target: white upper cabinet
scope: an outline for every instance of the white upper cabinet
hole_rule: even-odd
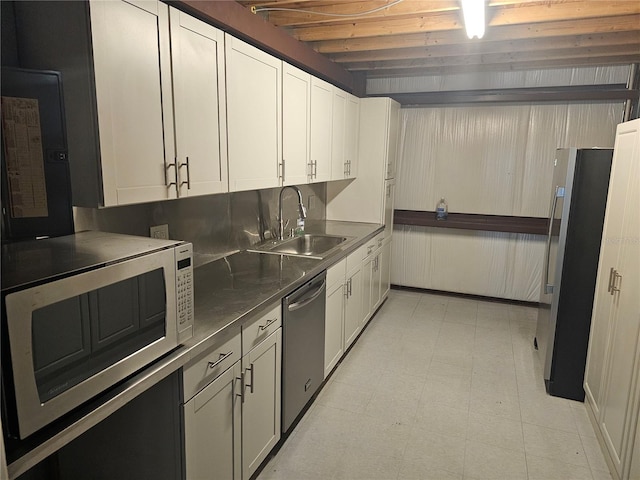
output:
[[[18,42],[21,47],[21,60],[25,68],[50,69],[62,72],[74,205],[91,207],[120,205],[175,198],[176,190],[167,187],[167,166],[174,161],[174,143],[168,6],[160,2],[91,1],[87,2],[16,2],[16,18],[21,27],[18,32]]]
[[[224,33],[219,30],[176,9],[170,7],[170,22],[176,146],[176,163],[169,167],[170,178],[178,184],[179,197],[228,192],[226,133],[225,78],[224,51]]]
[[[311,76],[307,73],[286,63],[283,63],[282,76],[282,138],[283,136],[281,173],[283,185],[307,184],[308,165],[310,160],[310,127],[311,87]]]
[[[311,88],[312,86],[311,99],[311,144],[310,163],[308,171],[309,183],[316,182],[323,182],[331,179],[332,128],[332,111],[333,93],[334,87],[330,84],[312,76]]]
[[[344,158],[346,166],[346,174],[345,178],[354,178],[357,176],[358,154],[360,106],[360,99],[353,95],[347,93],[347,98],[345,114],[345,128],[344,151]]]
[[[347,93],[335,87],[334,86],[332,108],[332,138],[331,143],[332,147],[331,164],[331,180],[338,180],[346,178],[347,172],[347,167],[345,157],[345,119],[347,99]]]
[[[335,87],[333,99],[332,160],[331,180],[338,180],[355,178],[357,173],[357,164],[359,129],[359,121],[360,99]]]
[[[175,197],[174,191],[167,188],[165,176],[167,167],[173,160],[173,120],[171,104],[171,76],[169,48],[168,7],[160,2],[141,2],[135,5],[123,1],[103,2],[90,2],[96,93],[105,206],[135,203]]]
[[[278,187],[280,183],[279,167],[282,146],[281,129],[282,125],[281,108],[281,78],[282,61],[246,43],[226,34],[225,39],[227,85],[227,124],[229,179],[229,191],[236,191]]]
[[[346,186],[344,182],[332,182],[327,185],[327,219],[332,220],[390,223],[391,217],[385,210],[385,204],[392,208],[392,202],[384,202],[389,191],[385,189],[385,179],[394,178],[395,166],[399,127],[399,104],[390,98],[366,98],[360,100],[359,107],[360,112],[358,156],[358,176]]]

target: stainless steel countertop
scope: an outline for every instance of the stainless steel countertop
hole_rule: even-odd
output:
[[[311,221],[306,226],[306,232],[353,237],[324,259],[316,259],[263,253],[239,252],[202,265],[194,269],[194,336],[170,354],[124,382],[110,398],[90,413],[79,419],[8,466],[9,478],[15,478],[88,430],[100,421],[222,339],[240,332],[242,325],[252,321],[288,294],[316,275],[340,260],[383,230],[384,226],[378,224],[334,221]]]

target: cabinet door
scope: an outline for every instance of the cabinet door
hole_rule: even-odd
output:
[[[400,131],[400,107],[398,103],[390,101],[388,114],[387,137],[387,147],[386,170],[385,179],[395,178],[396,172],[396,163],[398,146]]]
[[[347,174],[346,178],[354,178],[357,176],[358,156],[359,130],[360,99],[353,95],[347,93],[347,100],[345,114],[345,152],[344,156],[347,167]]]
[[[95,75],[95,89],[97,106],[104,201],[104,206],[119,205],[160,200],[176,197],[176,189],[167,187],[167,166],[174,162],[174,147],[170,53],[168,7],[160,2],[139,2],[135,4],[122,1],[90,2],[90,13]]]
[[[391,238],[393,230],[394,201],[395,185],[395,180],[391,179],[392,180],[385,180],[384,214],[385,238]]]
[[[227,34],[225,40],[226,64],[227,118],[229,191],[247,190],[278,187],[279,183],[278,165],[281,157],[281,74],[282,62],[268,54]]]
[[[226,140],[226,114],[224,54],[224,33],[219,30],[176,9],[170,7],[172,65],[174,93],[174,112],[177,166],[178,170],[178,187],[180,196],[190,196],[219,193],[228,191]]]
[[[244,375],[244,399],[242,407],[242,479],[249,479],[279,440],[281,431],[281,330],[280,328],[243,357],[242,364]]]
[[[241,476],[240,464],[241,458],[241,413],[240,398],[236,393],[235,386],[240,377],[241,365],[238,361],[184,405],[186,478],[192,479],[230,479],[239,480]]]
[[[363,314],[362,318],[363,326],[369,320],[373,312],[372,307],[372,295],[374,258],[371,254],[363,261],[362,270],[362,304]]]
[[[640,121],[636,121],[634,126],[619,125],[615,146],[613,178],[610,185],[610,191],[626,191],[624,203],[612,203],[610,207],[623,209],[622,232],[618,242],[620,251],[617,262],[614,267],[621,277],[612,278],[613,294],[613,307],[609,321],[611,325],[611,344],[608,354],[609,362],[606,368],[606,391],[601,414],[601,428],[615,467],[621,477],[630,435],[638,416],[634,394],[635,385],[638,380],[638,372],[640,328],[640,295],[640,248],[636,240],[640,231],[640,144]],[[608,230],[603,238],[611,243],[615,238]]]
[[[390,274],[391,244],[391,239],[387,239],[383,245],[380,257],[380,267],[381,289],[381,301],[383,301],[388,295],[390,288]]]
[[[282,83],[283,94],[282,99],[283,135],[283,149],[281,173],[283,177],[283,185],[297,185],[307,183],[307,173],[310,150],[310,134],[311,76],[305,72],[283,62]]]
[[[324,355],[325,363],[324,378],[326,379],[338,362],[344,353],[343,344],[343,326],[344,300],[345,296],[344,291],[345,287],[343,283],[339,282],[326,292],[325,329],[325,346]]]
[[[309,182],[322,182],[330,180],[331,174],[331,152],[332,116],[333,89],[332,85],[317,78],[313,77],[312,81],[311,104],[311,137],[310,156],[311,164],[309,168]]]
[[[371,302],[372,306],[371,313],[374,313],[377,307],[380,305],[381,301],[382,278],[381,277],[381,262],[382,252],[380,248],[375,255],[372,264],[372,272],[371,295]]]
[[[346,350],[353,342],[362,329],[363,290],[362,271],[360,268],[349,273],[348,278],[346,283],[347,291],[345,307],[344,334],[344,349]]]
[[[345,156],[345,137],[347,93],[339,89],[334,87],[333,92],[332,112],[331,163],[331,180],[339,180],[347,177],[347,168]]]

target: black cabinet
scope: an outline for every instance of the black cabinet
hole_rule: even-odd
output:
[[[139,480],[143,479],[164,480],[184,480],[182,401],[182,371],[177,371],[143,393],[82,435],[21,476],[19,480],[72,480],[89,478],[93,480]]]

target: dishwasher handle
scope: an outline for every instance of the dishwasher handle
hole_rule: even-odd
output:
[[[326,279],[324,279],[320,285],[316,289],[311,291],[311,293],[307,293],[301,300],[291,304],[287,307],[289,311],[294,311],[304,307],[312,302],[324,292],[326,284]]]

